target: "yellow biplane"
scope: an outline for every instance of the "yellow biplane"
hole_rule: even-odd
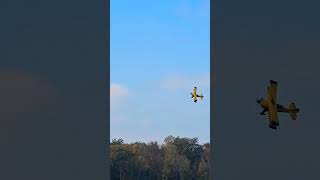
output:
[[[301,110],[296,107],[295,103],[290,103],[288,107],[285,107],[279,104],[277,104],[277,88],[278,84],[276,81],[270,80],[270,86],[267,87],[267,99],[262,99],[264,98],[257,99],[257,103],[263,108],[263,111],[259,114],[264,116],[267,111],[268,113],[269,123],[269,127],[276,130],[278,125],[279,127],[278,112],[290,113],[289,114],[292,120],[296,120],[297,118],[297,113]]]
[[[195,103],[196,101],[197,103],[197,99],[199,96],[202,101],[204,96],[202,94],[200,95],[197,94],[197,87],[194,87],[193,92],[194,93],[189,93],[193,96],[190,98],[193,98]]]

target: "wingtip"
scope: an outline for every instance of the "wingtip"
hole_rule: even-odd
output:
[[[271,124],[270,123],[269,128],[276,130],[277,130],[277,127]]]
[[[269,124],[269,128],[273,129],[277,129],[278,125],[279,127],[279,122],[270,122]]]
[[[270,83],[273,84],[278,84],[276,81],[272,80],[270,80]]]

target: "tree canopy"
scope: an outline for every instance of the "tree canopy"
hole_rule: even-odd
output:
[[[113,139],[110,144],[111,151],[110,155],[111,161],[111,180],[118,180],[126,179],[139,180],[209,180],[209,161],[210,147],[209,143],[203,144],[204,145],[199,144],[197,138],[184,138],[169,136],[164,139],[164,143],[160,145],[156,142],[142,143],[144,142],[138,142],[127,144],[126,145],[122,139]]]

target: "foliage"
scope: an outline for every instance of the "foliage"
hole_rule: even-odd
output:
[[[200,145],[197,138],[184,138],[169,136],[165,138],[164,142],[161,146],[156,142],[145,143],[137,142],[129,144],[125,144],[122,139],[113,139],[110,145],[111,147],[111,179],[114,180],[155,180],[209,180],[209,161],[210,145],[208,144]]]

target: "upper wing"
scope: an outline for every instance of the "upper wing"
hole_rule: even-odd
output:
[[[277,82],[276,82],[272,80],[270,80],[270,89],[269,87],[270,95],[270,99],[272,103],[276,105],[277,97]]]
[[[269,111],[268,116],[269,114],[269,119],[270,123],[275,125],[277,126],[279,125],[277,109],[276,101],[277,99],[277,84],[276,82],[271,80],[270,82],[270,86],[268,88],[268,92],[267,96],[269,105]]]

